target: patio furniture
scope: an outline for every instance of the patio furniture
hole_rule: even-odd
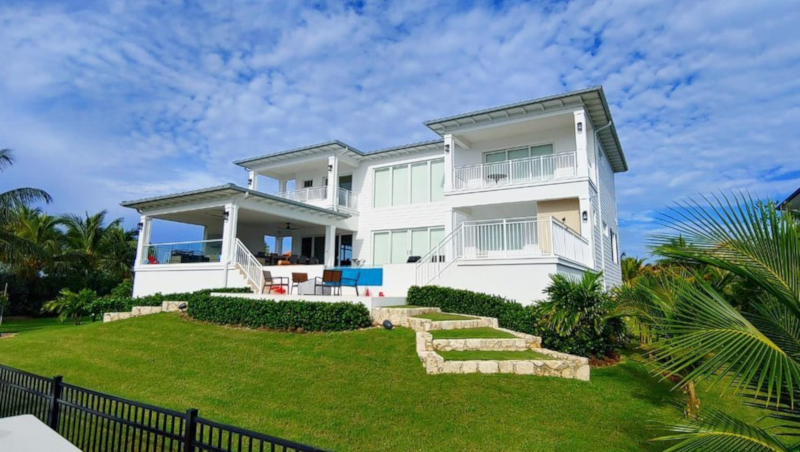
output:
[[[262,294],[265,288],[267,289],[267,293],[270,293],[273,287],[284,287],[287,293],[289,290],[289,277],[273,277],[270,271],[262,270],[264,280],[264,284],[262,288]]]
[[[505,174],[499,173],[495,173],[497,174],[491,174],[487,175],[488,178],[493,180],[497,185],[499,181],[499,180],[506,179],[508,176]]]
[[[311,257],[309,260],[309,265],[319,265],[319,259],[315,257]]]
[[[292,254],[289,258],[289,262],[291,265],[295,265],[298,264],[299,257],[296,255]]]
[[[333,295],[341,295],[342,277],[342,271],[338,270],[323,270],[323,274],[322,278],[315,278],[315,294],[317,294],[317,288],[321,289],[319,294],[324,294],[326,288],[331,291]]]
[[[300,256],[298,263],[301,265],[308,265],[309,261],[309,258],[306,256]]]
[[[353,287],[356,292],[356,296],[359,296],[358,281],[359,281],[361,272],[356,270],[354,277],[342,277],[340,286],[346,286]],[[341,287],[339,291],[341,296]]]
[[[407,263],[418,263],[421,258],[421,256],[409,256],[407,260]]]
[[[308,282],[309,278],[307,273],[292,273],[292,286],[290,290],[291,294],[295,287],[298,287],[298,293],[299,291],[299,286],[301,283]]]

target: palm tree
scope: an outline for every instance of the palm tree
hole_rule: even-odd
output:
[[[22,187],[0,193],[0,260],[11,263],[27,255],[41,255],[42,251],[27,241],[17,236],[7,228],[8,222],[14,211],[20,207],[29,205],[36,202],[50,203],[52,199],[48,193],[39,189],[27,187]],[[0,172],[14,165],[14,158],[12,151],[8,149],[0,149]]]
[[[645,264],[646,260],[645,258],[639,258],[626,256],[622,258],[620,263],[623,283],[626,285],[634,285],[637,279],[650,272],[650,265]]]
[[[11,265],[16,275],[25,280],[30,280],[50,269],[62,264],[66,243],[64,235],[59,228],[60,223],[59,219],[46,214],[39,209],[22,205],[13,211],[8,219],[7,228],[18,238],[26,241],[40,252],[20,256]]]
[[[724,293],[696,272],[694,280],[674,279],[672,289],[676,296],[673,314],[663,319],[659,326],[667,335],[657,346],[653,354],[659,372],[668,377],[679,377],[681,387],[697,380],[730,378],[731,384],[749,403],[772,411],[772,417],[783,421],[780,429],[768,432],[756,425],[750,425],[721,412],[702,413],[697,419],[669,427],[675,434],[657,439],[680,442],[668,450],[692,451],[743,450],[762,451],[793,450],[784,438],[800,429],[800,409],[795,400],[800,394],[800,235],[789,217],[778,210],[773,203],[761,203],[746,194],[704,198],[702,203],[694,201],[682,204],[666,217],[667,225],[691,243],[693,247],[669,246],[674,236],[654,237],[660,253],[671,260],[694,268],[705,265],[729,272],[758,290],[762,297],[751,301],[749,310],[739,311]]]
[[[77,258],[83,259],[86,271],[105,271],[112,275],[123,278],[130,277],[135,254],[137,231],[133,230],[127,231],[122,227],[122,219],[118,218],[105,225],[105,220],[108,212],[104,210],[92,215],[86,213],[84,217],[69,214],[61,217],[61,222],[65,228],[65,235],[72,254]]]

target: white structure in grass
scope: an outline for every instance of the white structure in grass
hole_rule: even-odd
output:
[[[227,185],[121,203],[141,213],[139,245],[135,267],[134,295],[239,286],[262,287],[264,236],[277,237],[275,251],[306,257],[317,265],[269,267],[275,277],[299,271],[320,277],[323,268],[358,262],[383,269],[383,286],[370,289],[392,296],[404,296],[409,286],[435,284],[501,295],[527,304],[541,298],[551,273],[579,275],[588,270],[604,271],[606,286],[620,283],[618,230],[614,173],[627,171],[627,164],[601,86],[426,122],[439,138],[430,141],[369,152],[335,141],[237,161],[248,173],[248,186]],[[203,241],[160,244],[150,242],[152,219],[169,220],[203,226]],[[263,177],[277,180],[278,192],[266,194],[258,189]],[[291,250],[281,248],[285,237],[291,237]],[[416,263],[406,263],[412,255],[420,257]]]

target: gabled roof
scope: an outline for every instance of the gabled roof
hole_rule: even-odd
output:
[[[268,201],[288,204],[315,212],[342,218],[347,218],[351,215],[320,207],[253,190],[228,183],[228,184],[184,192],[129,201],[122,202],[121,206],[139,210],[146,209],[152,209],[179,204],[185,204],[222,199],[244,194]]]
[[[601,130],[598,136],[615,172],[623,172],[628,170],[627,164],[610,111],[604,93],[602,86],[589,88],[525,101],[447,117],[433,120],[426,121],[425,125],[441,136],[465,127],[503,121],[509,119],[528,116],[534,116],[549,109],[560,108],[570,105],[580,105],[584,106],[594,127],[598,130],[611,123],[610,127]]]

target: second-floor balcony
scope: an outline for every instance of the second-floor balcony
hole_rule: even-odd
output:
[[[453,167],[453,191],[463,191],[490,188],[501,186],[524,184],[571,178],[577,176],[577,161],[575,152],[568,152],[549,155],[487,163]]]
[[[328,200],[328,186],[305,188],[277,193],[276,195],[294,201],[310,204],[321,207],[331,207],[333,203]],[[349,190],[339,187],[337,192],[338,206],[355,211],[357,211],[357,196]]]

